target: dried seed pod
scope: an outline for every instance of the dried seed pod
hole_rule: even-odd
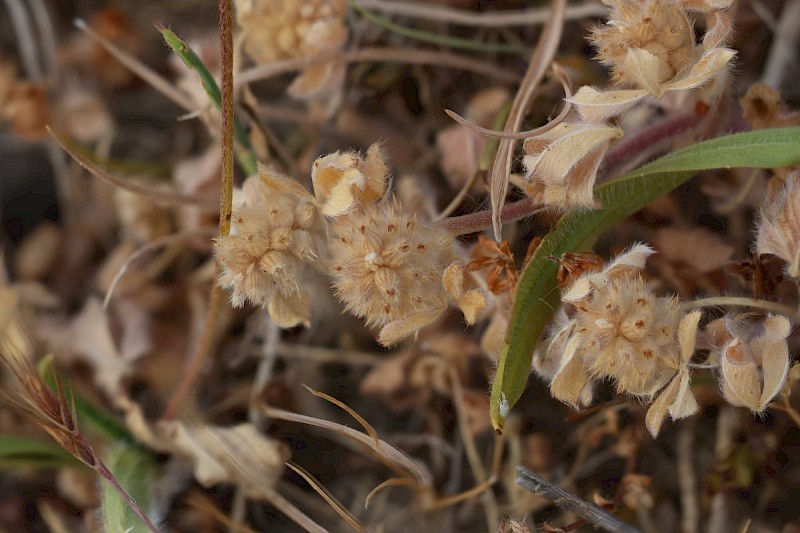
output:
[[[789,276],[796,278],[800,276],[800,171],[794,171],[788,175],[783,188],[769,196],[762,207],[757,229],[756,251],[760,254],[774,254],[788,263],[786,270]]]
[[[318,158],[313,164],[311,176],[315,195],[321,211],[324,215],[334,217],[381,198],[388,188],[388,169],[381,145],[375,143],[369,147],[365,158],[359,154],[350,152],[338,152]]]

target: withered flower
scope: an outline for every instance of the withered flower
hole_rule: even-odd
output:
[[[526,140],[524,144],[525,156],[523,160],[526,170],[526,179],[529,183],[526,187],[526,192],[538,203],[559,208],[596,207],[593,191],[598,169],[606,152],[613,141],[622,137],[624,133],[618,128],[583,122],[563,122],[543,134]]]
[[[267,308],[272,319],[283,328],[310,323],[310,308],[307,294],[302,282],[307,267],[306,263],[315,259],[324,245],[324,228],[312,196],[295,181],[262,168],[259,175],[248,178],[244,185],[239,203],[234,209],[231,234],[215,239],[215,252],[221,267],[219,283],[232,291],[231,302],[237,308],[248,301]]]
[[[358,206],[379,200],[388,188],[388,170],[381,145],[376,143],[370,146],[365,157],[353,152],[337,152],[319,158],[314,162],[311,174],[314,192],[321,211],[324,215],[334,217],[352,210]]]
[[[660,98],[668,91],[679,91],[696,88],[706,84],[722,71],[736,54],[734,50],[722,46],[731,28],[730,20],[722,10],[732,2],[645,0],[604,0],[613,9],[607,25],[595,28],[591,40],[598,50],[598,58],[612,68],[614,82],[635,88],[602,92],[584,85],[570,100],[578,109],[583,118],[592,122],[602,122],[625,111],[648,96]],[[694,29],[689,17],[690,12],[706,13],[709,22],[701,46],[696,44]]]
[[[451,238],[445,231],[422,223],[414,216],[403,212],[395,199],[375,204],[371,204],[347,216],[335,218],[332,225],[334,237],[330,244],[330,271],[337,296],[352,314],[367,319],[367,324],[382,327],[379,339],[383,344],[391,344],[429,324],[442,314],[451,298],[462,306],[469,318],[477,312],[474,308],[479,302],[473,291],[463,292],[463,270],[446,271],[455,261],[456,257]]]
[[[791,323],[786,317],[776,315],[757,321],[748,316],[737,319],[723,319],[726,330],[716,337],[721,354],[720,367],[720,383],[724,397],[731,405],[747,407],[755,413],[763,412],[785,383],[789,369],[789,357],[786,339],[791,331]]]
[[[773,254],[788,262],[786,269],[788,275],[795,278],[800,277],[800,171],[794,171],[787,176],[783,188],[772,193],[765,201],[762,207],[757,229],[756,251],[760,254]]]

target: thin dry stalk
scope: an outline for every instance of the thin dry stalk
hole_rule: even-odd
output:
[[[157,203],[177,205],[196,205],[204,208],[213,205],[205,198],[184,194],[171,190],[166,190],[135,181],[118,177],[99,167],[92,161],[74,149],[66,139],[48,127],[48,131],[55,141],[79,164],[85,169],[100,180],[119,188],[135,194],[146,196],[153,199]]]
[[[516,483],[526,489],[535,494],[543,496],[551,500],[560,509],[574,513],[593,527],[614,533],[638,533],[637,529],[598,507],[565,490],[560,487],[549,482],[534,472],[522,466],[518,466]]]
[[[359,0],[359,5],[367,9],[381,11],[388,14],[400,15],[464,26],[505,28],[517,26],[533,26],[543,24],[550,20],[551,14],[550,9],[540,7],[523,10],[507,10],[491,12],[471,13],[463,10],[417,2],[412,2],[377,0]],[[585,18],[605,16],[608,12],[608,7],[598,2],[589,2],[566,6],[564,20],[580,20]]]
[[[721,296],[717,296],[682,302],[681,306],[684,311],[706,307],[748,307],[783,314],[790,318],[795,322],[800,322],[800,312],[794,307],[767,300],[763,300],[745,297]]]
[[[325,501],[333,510],[355,530],[361,532],[367,531],[364,527],[353,514],[326,489],[309,473],[301,467],[290,462],[286,462],[286,466],[302,477]]]
[[[339,53],[328,53],[308,58],[277,61],[242,71],[237,77],[234,87],[237,91],[244,85],[276,76],[305,69],[310,66],[335,60],[345,63],[372,62],[391,62],[422,65],[435,65],[476,72],[493,78],[499,81],[513,83],[519,80],[517,75],[497,67],[493,64],[450,53],[414,48],[365,48]]]
[[[504,129],[505,133],[516,132],[519,128],[535,90],[550,65],[557,50],[563,28],[566,0],[553,0],[550,19],[542,33],[523,79],[514,100]],[[508,139],[502,139],[499,144],[490,176],[490,190],[492,213],[492,224],[496,242],[502,240],[501,232],[502,224],[502,210],[508,189],[511,163],[513,156],[514,140]]]
[[[234,113],[233,102],[233,52],[232,19],[230,0],[219,0],[219,14],[222,82],[221,87],[222,137],[221,141],[222,160],[219,212],[219,236],[227,236],[230,232],[232,213],[232,205],[234,178],[233,167]],[[213,281],[211,289],[202,338],[192,355],[183,381],[171,398],[164,413],[164,418],[173,419],[188,396],[193,390],[203,365],[210,353],[214,342],[214,326],[222,300],[222,288]]]
[[[181,92],[170,82],[158,74],[136,58],[129,54],[112,43],[93,30],[83,19],[78,18],[74,22],[75,26],[85,33],[103,47],[106,51],[134,73],[143,79],[159,92],[187,111],[193,112],[197,109],[192,101]]]

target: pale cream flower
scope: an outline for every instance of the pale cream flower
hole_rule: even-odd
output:
[[[215,252],[221,268],[219,284],[232,291],[231,302],[237,308],[248,302],[266,307],[272,319],[282,327],[292,327],[300,323],[308,325],[310,321],[310,308],[307,294],[302,282],[306,268],[306,263],[315,259],[324,247],[324,227],[311,195],[292,179],[269,172],[262,168],[259,176],[249,177],[238,196],[232,219],[232,233],[215,239]]]
[[[800,171],[794,171],[787,176],[784,187],[767,198],[761,210],[761,214],[757,229],[756,251],[760,254],[773,254],[788,262],[786,270],[789,275],[795,278],[800,277]]]
[[[601,92],[589,86],[582,87],[570,100],[577,108],[583,118],[592,122],[602,122],[625,111],[650,95],[660,99],[667,91],[681,91],[705,85],[721,72],[736,54],[734,50],[722,46],[731,29],[731,22],[722,10],[730,5],[731,1],[706,1],[698,0],[681,2],[665,0],[603,0],[612,8],[611,17],[607,24],[594,30],[591,40],[598,50],[598,58],[612,69],[614,82],[635,88]],[[701,45],[696,44],[694,29],[688,15],[689,11],[707,14],[708,26]]]
[[[465,292],[463,288],[463,267],[452,267],[456,257],[451,238],[447,232],[420,222],[416,217],[403,212],[395,200],[390,200],[375,204],[368,204],[364,208],[333,220],[332,225],[334,236],[330,244],[330,272],[337,295],[351,313],[367,320],[367,324],[382,327],[378,340],[385,345],[392,344],[432,322],[443,313],[452,298],[465,310],[468,320],[473,320],[482,301],[473,291]]]
[[[336,152],[319,158],[314,162],[311,174],[314,192],[321,211],[324,215],[334,217],[352,210],[358,206],[377,201],[384,195],[388,186],[388,169],[385,155],[380,144],[370,145],[365,157],[353,152]]]
[[[344,20],[346,9],[346,0],[315,0],[297,1],[275,0],[236,0],[235,5],[238,23],[241,27],[245,53],[257,64],[266,64],[283,59],[308,58],[342,49],[347,39],[348,32]],[[334,89],[342,82],[345,70],[342,62],[328,61],[308,67],[290,86],[289,93],[296,98],[307,98],[324,94]]]
[[[527,173],[526,178],[529,182],[525,189],[535,202],[562,208],[579,207],[596,207],[593,192],[597,171],[611,142],[622,137],[624,133],[618,128],[583,122],[563,122],[542,135],[526,140],[524,144],[525,156],[523,160]]]
[[[748,318],[738,320],[724,319],[728,335],[722,334],[721,342],[720,383],[724,397],[732,405],[746,407],[756,413],[763,412],[785,384],[789,369],[789,357],[786,339],[791,331],[791,323],[785,316],[775,315],[758,322]]]
[[[680,318],[677,299],[655,297],[639,273],[647,257],[654,252],[646,245],[638,245],[621,255],[602,271],[581,276],[562,296],[562,301],[575,307],[571,321],[554,336],[550,351],[542,362],[544,366],[551,365],[557,349],[561,351],[557,369],[551,383],[551,392],[557,399],[577,406],[590,379],[613,379],[619,391],[649,399],[670,380],[679,366],[680,356],[675,336]]]

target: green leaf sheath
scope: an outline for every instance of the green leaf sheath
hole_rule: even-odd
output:
[[[173,32],[164,26],[157,24],[157,28],[166,43],[181,59],[187,67],[196,71],[207,94],[217,109],[221,109],[221,91],[214,77],[190,46]],[[235,137],[241,149],[237,153],[237,160],[248,175],[256,174],[257,170],[257,164],[251,142],[245,130],[239,120],[235,117],[234,122]]]
[[[519,400],[527,383],[533,352],[539,337],[560,303],[560,296],[556,281],[558,266],[550,257],[558,257],[567,252],[582,251],[591,248],[599,237],[614,225],[685,182],[700,171],[719,168],[745,167],[754,168],[778,168],[800,163],[800,128],[781,128],[740,133],[705,141],[665,156],[595,189],[595,196],[602,207],[592,211],[577,211],[565,214],[545,237],[523,271],[520,277],[491,393],[490,414],[495,431],[502,431],[507,411]]]
[[[151,516],[151,509],[153,486],[159,475],[159,467],[154,461],[151,454],[137,445],[126,443],[118,443],[110,448],[105,457],[105,464],[120,484],[144,512]],[[136,514],[116,489],[109,483],[103,483],[102,489],[101,510],[106,531],[138,533],[150,533],[150,529]]]

